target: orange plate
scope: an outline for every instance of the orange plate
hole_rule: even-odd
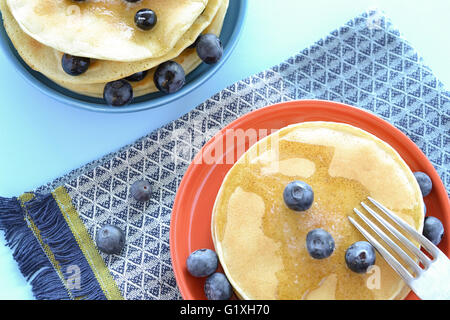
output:
[[[225,134],[225,130],[230,129],[279,129],[291,124],[308,121],[331,121],[345,123],[358,127],[371,133],[388,143],[400,154],[413,171],[423,171],[429,175],[433,183],[433,189],[430,195],[424,198],[427,208],[427,215],[432,215],[438,217],[444,225],[445,230],[450,230],[450,204],[446,190],[438,174],[431,163],[418,147],[402,132],[387,122],[376,116],[360,109],[343,104],[333,102],[317,100],[303,100],[277,104],[256,110],[239,118],[224,128],[221,133]],[[199,279],[192,276],[188,273],[185,264],[187,258],[191,252],[201,248],[214,248],[211,236],[211,214],[215,199],[225,175],[232,166],[231,164],[196,164],[192,163],[187,170],[182,180],[177,193],[173,208],[171,220],[170,239],[171,257],[177,283],[183,298],[188,300],[199,299],[205,299],[203,288],[205,279]],[[449,257],[450,238],[446,233],[439,246]],[[211,139],[197,156],[197,160],[205,151],[212,150],[219,139]],[[229,150],[224,149],[223,156],[228,152],[236,152],[234,147]],[[406,299],[418,299],[411,292]],[[250,146],[246,143],[246,150]]]

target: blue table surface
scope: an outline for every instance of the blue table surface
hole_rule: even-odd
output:
[[[249,0],[249,10],[241,38],[233,54],[223,67],[205,85],[179,100],[163,107],[138,113],[122,114],[108,114],[85,111],[70,107],[54,101],[26,83],[7,61],[4,54],[0,50],[0,88],[1,92],[0,117],[0,195],[5,197],[18,195],[26,191],[32,190],[68,172],[134,141],[138,138],[179,117],[228,85],[277,64],[312,44],[360,13],[376,7],[385,11],[394,24],[424,59],[426,63],[444,84],[450,84],[450,70],[448,62],[450,21],[448,14],[450,10],[450,0],[423,1],[419,0],[339,0],[318,0],[310,1],[288,0]],[[21,275],[9,249],[5,246],[3,236],[0,234],[0,299],[32,299],[31,289]]]

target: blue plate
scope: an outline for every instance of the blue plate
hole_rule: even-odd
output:
[[[209,79],[227,60],[236,46],[239,36],[243,27],[247,9],[247,0],[230,0],[229,7],[225,19],[220,37],[224,47],[224,52],[223,56],[219,62],[213,65],[208,65],[203,63],[186,77],[186,84],[182,89],[177,92],[172,94],[154,93],[135,98],[131,104],[125,107],[111,107],[105,104],[103,99],[94,98],[78,94],[61,87],[50,80],[40,73],[33,70],[23,61],[15,49],[4,29],[3,24],[0,30],[0,45],[6,54],[7,58],[15,65],[17,70],[23,75],[25,79],[44,93],[65,104],[87,110],[110,113],[119,113],[134,112],[162,106],[181,98],[201,85]]]

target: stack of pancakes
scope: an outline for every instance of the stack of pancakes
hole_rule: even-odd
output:
[[[83,1],[65,0],[0,0],[0,6],[6,31],[16,49],[24,61],[33,69],[40,72],[59,85],[80,94],[95,97],[102,97],[106,83],[125,78],[140,72],[149,71],[143,80],[131,83],[135,97],[158,91],[153,80],[154,70],[161,64],[167,61],[174,61],[181,65],[186,74],[192,71],[202,62],[193,45],[201,34],[212,33],[219,37],[228,6],[229,0],[141,0],[137,1],[115,0],[87,0]],[[77,76],[70,75],[63,70],[61,61],[64,54],[80,57],[90,58],[90,65],[87,71]],[[137,27],[134,19],[136,12],[143,8],[149,8],[157,14],[157,24],[150,30],[143,30]]]
[[[212,220],[212,232],[215,248],[225,273],[240,298],[251,299],[403,299],[409,291],[408,287],[382,257],[377,255],[374,269],[364,274],[355,273],[348,268],[345,261],[345,251],[352,243],[365,240],[361,233],[349,222],[348,215],[358,220],[352,208],[365,212],[360,203],[370,196],[386,206],[418,231],[422,232],[424,215],[422,195],[418,184],[411,170],[395,150],[386,143],[369,133],[358,128],[345,124],[330,122],[305,122],[286,127],[254,144],[234,165],[225,178],[216,200]],[[314,192],[314,201],[310,209],[303,212],[293,211],[286,206],[283,199],[283,191],[287,184],[295,180],[300,180],[309,184]],[[313,259],[306,249],[306,234],[317,227],[330,233],[335,242],[335,249],[332,255],[325,259]]]

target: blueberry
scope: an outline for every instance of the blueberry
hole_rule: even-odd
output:
[[[63,54],[61,64],[62,62],[62,67],[64,71],[68,74],[72,76],[77,76],[82,74],[86,72],[88,69],[90,65],[90,58],[89,58],[74,56],[67,54]]]
[[[144,180],[138,180],[131,185],[130,189],[130,193],[133,198],[138,201],[145,202],[149,200],[150,200],[152,192],[152,187],[150,183],[148,181]]]
[[[154,74],[154,82],[157,88],[161,91],[165,93],[172,93],[177,91],[183,87],[185,83],[185,73],[181,65],[174,61],[168,61],[158,66]]]
[[[99,250],[107,254],[118,254],[123,249],[125,242],[125,236],[123,231],[119,228],[113,225],[105,225],[97,232],[96,239],[96,243]]]
[[[375,251],[372,245],[365,241],[359,241],[352,244],[347,250],[345,254],[345,260],[348,268],[357,273],[366,273],[368,268],[373,265],[374,265],[376,257]]]
[[[146,70],[144,71],[138,72],[131,75],[125,78],[125,80],[133,82],[137,82],[143,80],[146,76],[148,72],[148,70]]]
[[[333,252],[335,247],[335,243],[333,238],[329,232],[319,228],[309,231],[306,238],[306,243],[307,249],[310,255],[315,259],[323,259],[329,257]]]
[[[314,194],[312,189],[307,183],[300,181],[293,181],[286,186],[284,190],[283,195],[284,201],[288,208],[297,211],[304,211],[308,209],[312,206],[314,199]]]
[[[423,235],[434,244],[437,245],[440,243],[444,235],[444,228],[442,223],[439,219],[435,217],[430,216],[425,218],[424,223],[423,231]]]
[[[227,300],[231,298],[233,293],[232,287],[227,278],[223,273],[214,273],[206,279],[204,287],[204,291],[206,296],[208,300]]]
[[[209,276],[214,273],[217,269],[218,265],[218,259],[217,255],[213,250],[207,249],[200,249],[191,253],[187,259],[186,263],[188,272],[195,277],[205,277]]]
[[[140,29],[145,30],[149,30],[153,28],[156,25],[157,21],[157,17],[154,11],[150,9],[144,8],[145,9],[140,9],[135,15],[134,19],[136,24]]]
[[[432,189],[432,182],[430,178],[426,173],[418,171],[419,172],[414,172],[414,175],[418,183],[422,193],[423,197],[427,196],[431,191]]]
[[[108,105],[116,107],[128,105],[132,101],[133,97],[133,89],[131,85],[128,81],[121,79],[123,80],[119,80],[108,82],[105,86],[103,95],[105,100]]]
[[[213,64],[218,62],[221,58],[223,54],[223,47],[221,42],[219,38],[214,34],[208,33],[210,34],[205,34],[200,36],[197,42],[196,47],[197,53],[202,61],[208,64]]]

